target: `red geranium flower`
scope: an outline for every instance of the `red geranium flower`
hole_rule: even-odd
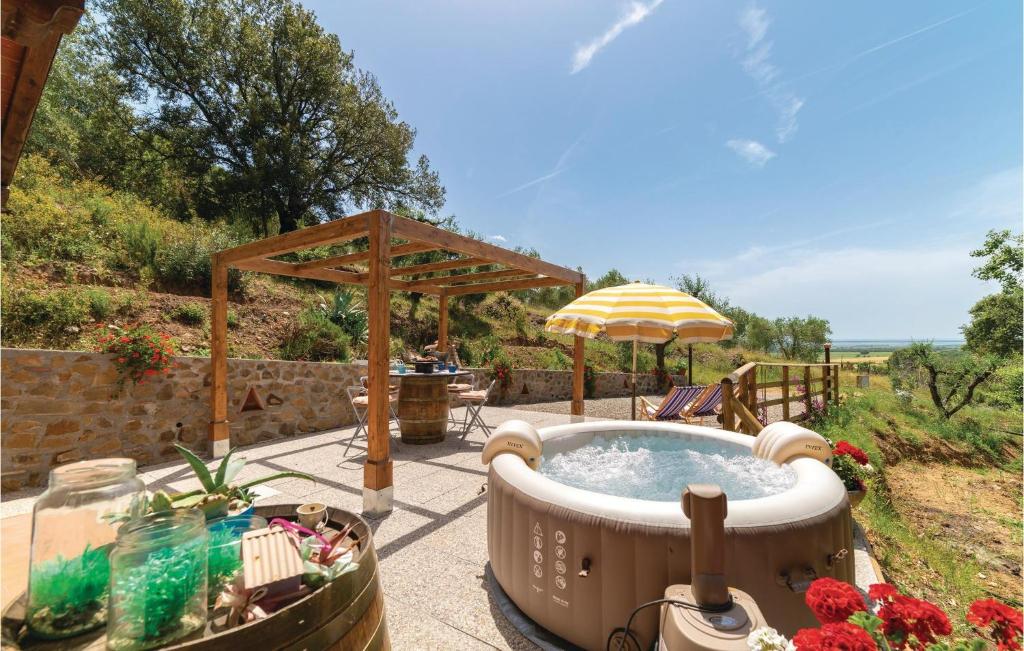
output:
[[[868,455],[862,450],[845,441],[840,441],[835,445],[834,452],[836,456],[848,455],[860,465],[865,465],[869,463]]]
[[[810,586],[805,597],[805,601],[819,621],[823,624],[841,622],[845,622],[852,614],[868,610],[859,591],[847,583],[826,577],[815,580]]]
[[[1020,611],[993,599],[977,600],[971,605],[966,617],[967,621],[976,626],[983,628],[991,627],[990,636],[996,643],[999,650],[1021,650],[1020,638],[1024,630],[1024,614]]]
[[[797,632],[792,641],[798,650],[817,651],[821,650],[850,651],[877,651],[877,646],[871,636],[863,629],[855,625],[845,622],[826,623],[819,629],[802,629]]]
[[[883,620],[882,631],[896,649],[912,648],[921,649],[936,641],[936,636],[951,635],[952,627],[945,613],[932,603],[902,595],[890,584],[876,584],[869,587],[869,596],[882,605],[877,614]]]

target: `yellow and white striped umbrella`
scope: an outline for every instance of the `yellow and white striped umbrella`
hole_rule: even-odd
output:
[[[686,293],[660,285],[634,283],[596,290],[578,298],[548,318],[545,325],[545,331],[593,338],[603,331],[613,340],[653,343],[664,343],[677,334],[681,343],[715,342],[732,338],[733,323],[700,300]]]

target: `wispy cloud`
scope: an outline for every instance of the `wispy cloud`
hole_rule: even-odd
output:
[[[747,38],[741,64],[745,72],[758,84],[763,94],[776,111],[778,118],[775,131],[776,137],[780,144],[789,140],[796,132],[798,128],[797,116],[804,105],[804,99],[785,89],[778,82],[782,72],[772,61],[773,42],[767,39],[771,20],[766,10],[755,5],[751,5],[740,12],[738,19],[739,25]]]
[[[538,177],[497,195],[496,198],[501,198],[544,183],[547,181],[560,175],[570,167],[568,163],[573,153],[582,141],[585,136],[581,135],[563,151],[559,157],[553,169],[548,173]]]
[[[507,238],[505,236],[498,234],[494,235],[488,236],[488,239],[491,240],[499,242],[507,242]]]
[[[739,139],[730,139],[724,144],[751,165],[759,168],[764,166],[767,162],[776,156],[775,153],[759,142],[753,140]]]
[[[664,0],[651,0],[646,3],[634,1],[628,5],[622,17],[608,28],[605,32],[584,45],[577,47],[574,53],[570,74],[575,74],[586,68],[591,62],[595,55],[615,40],[624,30],[643,22]]]

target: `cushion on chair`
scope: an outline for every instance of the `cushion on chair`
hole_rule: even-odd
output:
[[[368,406],[369,402],[369,396],[359,396],[352,399],[352,404],[358,406]],[[389,402],[393,403],[397,401],[397,397],[395,395],[389,394]]]
[[[472,390],[472,385],[468,384],[460,383],[456,383],[447,385],[449,392],[466,392]]]
[[[487,396],[487,392],[483,390],[479,390],[475,391],[465,391],[458,393],[458,397],[463,400],[473,402],[486,400]]]

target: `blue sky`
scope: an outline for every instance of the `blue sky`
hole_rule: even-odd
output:
[[[397,0],[386,2],[307,2],[328,30],[337,33],[359,66],[374,73],[403,118],[418,130],[417,153],[427,153],[448,191],[445,213],[456,214],[461,224],[501,244],[536,247],[546,259],[598,275],[615,266],[628,277],[666,282],[682,273],[701,273],[736,304],[768,317],[812,313],[830,319],[835,338],[956,338],[974,300],[993,289],[972,278],[970,252],[991,228],[1020,228],[1022,217],[1022,15],[1018,0],[886,2],[748,2],[657,0],[634,2],[585,0],[496,2]]]

